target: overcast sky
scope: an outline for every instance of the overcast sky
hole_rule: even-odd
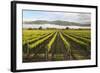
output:
[[[58,12],[44,11],[33,11],[27,10],[23,10],[23,21],[29,21],[42,20],[46,20],[51,21],[60,20],[73,22],[77,22],[83,24],[91,24],[91,14],[89,13],[82,13],[68,12]]]

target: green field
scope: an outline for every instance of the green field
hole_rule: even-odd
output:
[[[23,59],[22,59],[24,63],[27,62],[33,62],[50,61],[62,61],[67,60],[65,61],[74,60],[83,60],[90,59],[91,57],[91,30],[89,29],[62,29],[64,30],[60,29],[23,29],[22,39],[23,45],[22,43],[23,49],[23,54],[22,52],[23,56],[22,54],[23,58],[22,56]]]

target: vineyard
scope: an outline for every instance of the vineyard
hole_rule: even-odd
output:
[[[91,34],[90,29],[62,29],[64,30],[58,29],[51,29],[53,30],[47,29],[23,29],[23,33],[22,35],[23,41],[22,39],[23,45],[22,43],[23,49],[22,57],[23,62],[33,62],[50,61],[62,61],[67,60],[65,61],[74,60],[81,60],[90,59],[91,57]]]

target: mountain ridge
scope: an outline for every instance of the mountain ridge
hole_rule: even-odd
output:
[[[34,21],[23,21],[23,24],[38,24],[36,25],[41,24],[53,24],[58,25],[71,26],[90,26],[90,24],[81,24],[76,22],[72,22],[59,20],[52,21],[42,20],[36,20]]]

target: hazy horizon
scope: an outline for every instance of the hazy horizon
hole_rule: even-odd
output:
[[[91,24],[91,14],[89,13],[82,13],[68,12],[59,12],[45,11],[36,11],[32,10],[34,11],[30,10],[23,10],[23,22],[26,21],[34,21],[41,20],[45,21],[43,20],[48,21],[57,21],[55,20],[66,21],[71,22],[80,23],[80,26],[86,24]],[[62,25],[48,24],[43,24],[45,25],[41,25],[41,27],[45,28],[46,27],[52,27],[56,28],[55,27],[59,28],[63,27],[61,28],[65,27],[64,28],[68,25],[66,24],[67,25]],[[33,28],[38,28],[39,26],[40,25],[34,25],[36,24],[29,25],[23,24],[23,28],[28,28],[29,26],[29,29],[31,25],[32,27]],[[75,26],[74,24],[73,26]]]

